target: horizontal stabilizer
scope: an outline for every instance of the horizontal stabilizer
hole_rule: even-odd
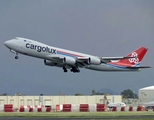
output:
[[[128,56],[124,57],[101,57],[102,62],[106,62],[104,63],[111,62],[113,60],[121,60],[126,59],[135,58],[137,57],[131,56]]]
[[[148,68],[152,68],[149,66],[141,66],[137,67],[127,67],[125,68],[134,69],[141,69]]]

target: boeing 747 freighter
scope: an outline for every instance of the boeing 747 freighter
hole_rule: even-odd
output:
[[[85,54],[68,50],[55,47],[44,44],[37,41],[28,39],[26,38],[17,37],[14,39],[9,40],[5,42],[4,41],[4,45],[9,48],[11,52],[15,53],[15,59],[16,59],[20,58],[18,56],[19,53],[25,55],[42,59],[44,60],[44,64],[50,66],[60,67],[61,68],[66,72],[70,69],[70,71],[76,73],[76,72],[80,72],[80,69],[78,68],[85,68],[93,70],[102,71],[138,71],[143,68],[151,68],[148,66],[140,66],[140,64],[142,60],[148,49],[144,47],[141,47],[127,55],[123,57],[102,57]]]

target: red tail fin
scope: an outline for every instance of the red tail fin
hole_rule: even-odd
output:
[[[125,64],[138,65],[142,60],[148,49],[144,47],[141,47],[139,48],[133,52],[127,55],[127,56],[131,56],[136,58],[125,59],[118,61]]]

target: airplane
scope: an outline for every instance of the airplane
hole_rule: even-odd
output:
[[[47,45],[37,41],[25,38],[20,37],[16,37],[16,38],[6,41],[4,43],[5,46],[10,49],[10,51],[16,54],[15,56],[15,60],[16,59],[20,58],[18,56],[19,53],[25,55],[42,59],[44,59],[44,64],[48,66],[53,66],[62,68],[64,72],[67,72],[69,68],[71,70],[69,71],[76,73],[80,72],[80,69],[78,68],[84,68],[92,70],[101,71],[138,71],[141,69],[146,68],[150,68],[150,66],[139,66],[142,60],[148,49],[144,47],[141,47],[125,56],[121,57],[100,57],[87,54],[85,54],[60,48]]]
[[[116,107],[126,107],[126,104],[123,102],[112,102],[114,103],[110,103],[107,105],[109,108]]]

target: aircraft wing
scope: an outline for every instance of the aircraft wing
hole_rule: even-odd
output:
[[[133,58],[135,57],[100,57],[102,58],[96,57],[97,58],[101,60],[101,61],[105,63],[110,62],[113,60],[128,59]],[[81,67],[86,66],[88,65],[87,61],[89,60],[89,57],[75,57],[77,58],[73,58],[78,62],[76,63],[80,65],[80,67],[83,66]],[[62,55],[63,56],[59,55],[55,54],[56,55],[48,55],[47,57],[49,60],[62,63],[63,62],[64,56]]]
[[[60,63],[64,62],[63,61],[64,57],[56,54],[54,55],[49,55],[48,54],[47,59],[57,63],[61,62]]]
[[[66,56],[60,55],[54,54],[56,55],[49,55],[47,56],[48,60],[50,60],[56,63],[63,63],[64,57]],[[87,62],[88,58],[89,57],[75,57],[77,58],[73,58],[77,61],[78,66],[82,67],[87,66],[86,60]],[[67,65],[70,66],[72,65]]]
[[[125,57],[101,57],[102,62],[107,63],[107,62],[111,62],[113,60],[118,60],[125,59],[136,58],[131,56],[127,56]]]
[[[51,60],[56,60],[60,61],[64,59],[65,56],[61,55],[63,56],[59,55],[55,54],[57,55],[48,55],[47,57]],[[85,62],[90,58],[88,57],[77,57],[73,59],[76,59],[77,62]]]
[[[83,62],[82,63],[86,62],[89,58],[90,57],[78,57],[75,59],[79,62]]]
[[[134,58],[136,57],[128,56],[130,57],[126,56],[128,57],[100,57],[102,58],[96,57],[97,58],[98,58],[103,62],[105,63],[110,62],[113,60],[117,60],[126,59]],[[90,58],[88,57],[77,57],[77,61],[80,62],[84,63]]]

